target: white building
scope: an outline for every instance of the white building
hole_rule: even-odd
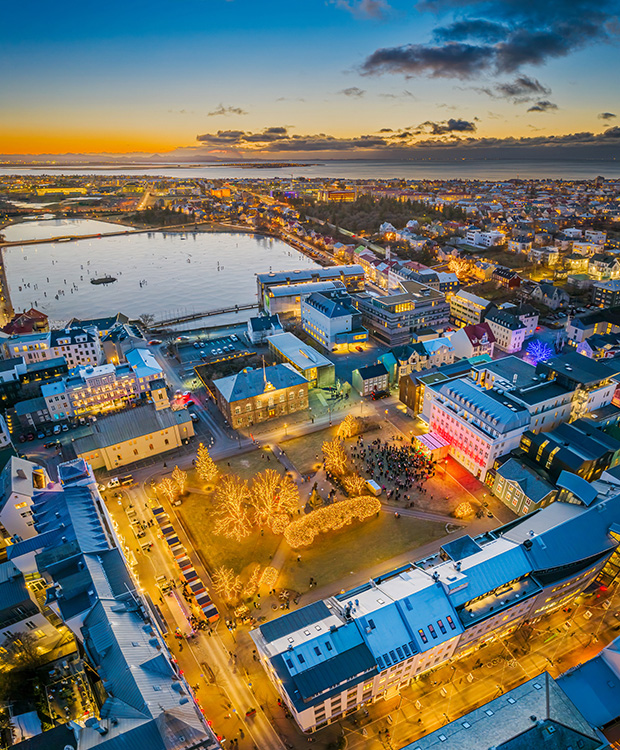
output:
[[[439,552],[369,581],[352,590],[315,602],[260,626],[251,632],[260,661],[271,681],[302,731],[311,732],[337,721],[374,701],[393,699],[413,679],[441,665],[474,652],[483,643],[505,637],[526,621],[537,623],[545,614],[565,606],[589,585],[612,569],[610,558],[617,555],[617,539],[610,543],[611,530],[620,520],[620,498],[615,487],[608,496],[597,497],[597,491],[582,498],[570,492],[570,502],[556,502],[536,513],[474,538],[466,535],[442,545]]]
[[[301,317],[303,330],[322,345],[326,349],[331,351],[341,344],[358,344],[367,340],[369,334],[361,325],[362,315],[351,303],[351,299],[347,293],[339,290],[329,292],[315,293],[301,300]]]
[[[461,289],[449,299],[450,309],[450,316],[456,324],[461,326],[480,323],[491,303],[489,301],[474,294]]]
[[[467,243],[479,247],[491,247],[497,245],[503,244],[505,240],[505,233],[496,230],[490,231],[482,231],[475,228],[467,230],[466,239]]]
[[[28,460],[12,456],[0,474],[1,491],[0,500],[0,536],[4,538],[15,538],[26,539],[36,535],[33,527],[31,507],[33,494],[37,490],[44,489],[49,480],[44,468]]]
[[[495,337],[487,321],[477,324],[467,325],[450,334],[450,341],[453,348],[453,352],[455,357],[468,359],[472,357],[483,355],[493,356],[495,341]]]
[[[529,427],[530,419],[529,411],[509,395],[499,390],[486,390],[467,377],[427,388],[432,394],[429,424],[430,431],[438,434],[450,443],[449,453],[475,476],[483,480],[497,457],[508,453],[519,445],[522,433]]]
[[[80,367],[77,374],[42,386],[41,392],[52,420],[63,420],[70,417],[102,412],[122,408],[130,402],[141,398],[145,399],[150,392],[150,384],[162,378],[162,370],[152,353],[146,349],[136,349],[126,352],[127,364],[116,366],[112,364]]]
[[[495,346],[507,353],[512,354],[521,351],[525,338],[527,330],[526,326],[515,316],[506,310],[494,310],[486,315],[485,321],[489,326],[495,338]]]
[[[63,357],[66,361],[69,368],[90,365],[96,365],[103,360],[103,353],[99,334],[96,328],[69,328],[62,330],[54,330],[42,333],[37,333],[20,336],[12,336],[3,343],[9,357],[23,357],[26,364]]]

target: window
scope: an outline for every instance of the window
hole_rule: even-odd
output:
[[[419,635],[422,640],[423,643],[428,643],[428,639],[423,630],[424,629],[419,629],[418,632]]]
[[[437,634],[433,626],[433,625],[430,624],[427,626],[429,631],[430,632],[433,639],[437,639]]]
[[[446,619],[451,629],[454,630],[456,629],[456,625],[455,625],[451,616],[447,616]]]
[[[154,450],[154,446],[152,443],[150,444],[149,445],[150,450]]]
[[[305,663],[305,659],[303,655],[302,654],[298,654],[297,657],[300,663]]]
[[[442,634],[446,634],[446,629],[442,621],[438,619],[437,623],[439,627]]]

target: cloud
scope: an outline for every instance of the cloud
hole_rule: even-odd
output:
[[[396,131],[383,127],[379,133],[343,138],[323,133],[300,135],[290,133],[286,126],[270,127],[258,132],[238,130],[222,130],[197,136],[200,149],[207,153],[240,157],[255,157],[263,154],[271,158],[276,154],[281,154],[283,158],[291,158],[293,154],[338,154],[340,158],[360,156],[367,158],[397,159],[440,154],[445,158],[468,154],[499,156],[507,153],[522,154],[574,154],[583,159],[596,148],[598,153],[615,154],[620,147],[620,126],[612,127],[600,133],[584,132],[559,135],[533,135],[526,137],[487,138],[475,136],[476,127],[474,122],[454,119],[440,122],[427,121],[414,128],[407,128]]]
[[[509,33],[509,28],[505,25],[483,19],[468,19],[457,21],[446,27],[439,27],[434,30],[433,35],[436,42],[451,42],[460,40],[475,39],[480,41],[492,43],[505,39]]]
[[[618,116],[616,114],[609,112],[602,112],[597,115],[598,119],[607,121],[608,120],[614,119]]]
[[[526,112],[545,112],[554,111],[558,109],[557,105],[548,100],[539,100],[532,106]]]
[[[414,100],[418,100],[413,93],[406,89],[399,93],[379,93],[379,97],[390,99],[410,98]]]
[[[385,73],[402,73],[409,77],[424,74],[434,77],[459,78],[471,78],[479,71],[488,66],[488,54],[485,49],[467,44],[453,42],[445,45],[432,47],[418,44],[405,45],[400,47],[378,49],[363,62],[361,72],[366,75]]]
[[[459,133],[476,132],[476,127],[475,123],[462,119],[451,119],[439,122],[427,121],[423,122],[416,128],[414,132],[419,133],[427,133],[431,135],[442,135],[452,133]]]
[[[391,15],[392,9],[387,0],[333,0],[333,5],[350,13],[357,18],[364,19],[385,20]]]
[[[208,113],[209,117],[217,116],[240,115],[246,115],[249,113],[239,107],[229,106],[225,107],[221,103],[216,109]]]
[[[429,76],[466,79],[489,74],[515,73],[525,66],[540,65],[551,59],[563,57],[592,44],[609,41],[616,35],[615,22],[619,4],[617,0],[459,0],[423,0],[417,4],[418,10],[429,10],[436,13],[451,13],[456,16],[451,24],[436,27],[429,44],[412,44],[378,49],[366,58],[361,69],[364,74],[399,73],[409,76],[425,75]]]
[[[543,85],[535,78],[525,75],[517,76],[514,80],[495,84],[492,88],[480,88],[476,90],[493,98],[502,99],[509,99],[516,103],[522,103],[533,100],[542,95],[547,96],[551,94],[551,89]]]
[[[338,92],[338,93],[348,97],[356,98],[360,98],[366,93],[365,90],[361,89],[357,87],[353,86],[354,87],[349,87],[342,90]]]

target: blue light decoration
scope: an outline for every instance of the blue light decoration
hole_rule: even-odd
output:
[[[551,358],[555,354],[549,345],[542,341],[535,339],[529,343],[526,353],[528,358],[535,365],[542,361],[545,361]]]

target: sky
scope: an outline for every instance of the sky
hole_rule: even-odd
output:
[[[620,155],[620,0],[288,0],[134,0],[94,2],[28,0],[3,7],[3,40],[0,49],[0,153],[4,155],[45,154],[99,154],[158,155],[181,160],[204,159],[288,160],[310,158],[425,158],[438,154],[536,153]]]

